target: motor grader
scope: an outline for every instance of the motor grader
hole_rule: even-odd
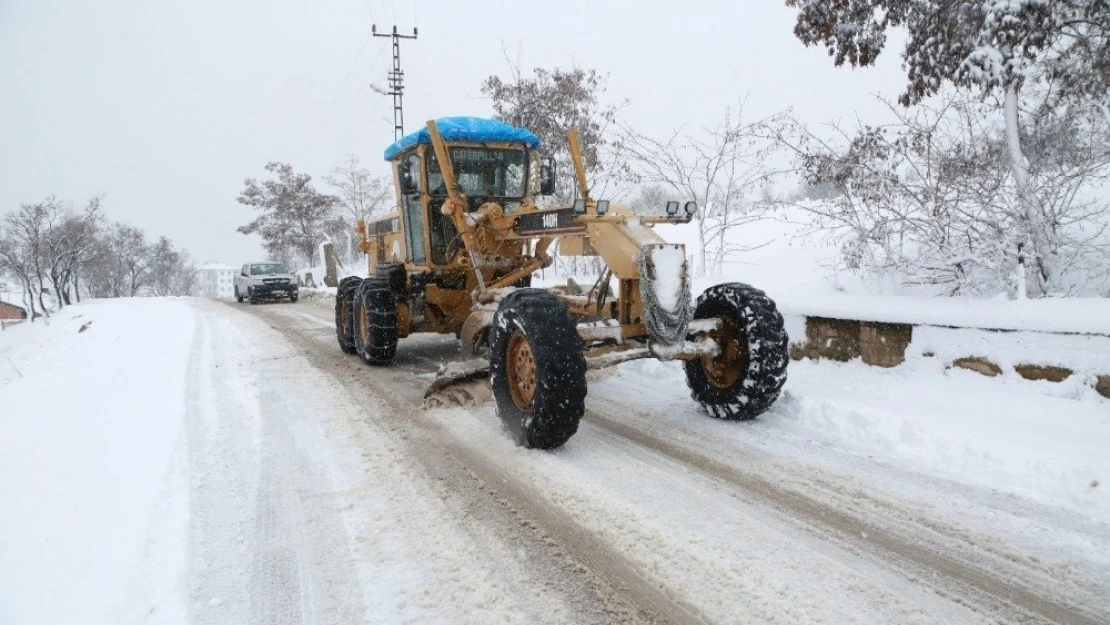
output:
[[[683,361],[692,396],[713,418],[748,420],[767,410],[777,398],[787,376],[787,336],[774,302],[759,290],[739,282],[714,285],[692,303],[684,246],[666,243],[652,227],[657,224],[689,223],[698,209],[695,203],[671,201],[649,215],[590,196],[577,132],[568,132],[578,198],[572,205],[540,208],[537,197],[554,194],[555,162],[541,155],[539,139],[532,132],[493,120],[455,117],[430,121],[419,131],[403,137],[384,152],[394,171],[397,212],[369,223],[359,222],[360,249],[367,254],[369,278],[347,277],[339,283],[335,312],[339,347],[375,367],[393,364],[399,340],[417,332],[456,334],[464,359],[443,368],[428,393],[441,392],[445,386],[487,375],[499,417],[515,440],[526,447],[549,449],[563,445],[577,430],[587,392],[587,371],[642,358]],[[593,288],[530,288],[532,274],[551,265],[554,244],[562,255],[597,255],[605,265]]]

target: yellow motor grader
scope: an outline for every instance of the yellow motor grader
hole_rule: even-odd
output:
[[[682,360],[693,398],[714,418],[748,420],[770,408],[786,380],[788,338],[775,303],[760,290],[741,283],[718,284],[692,302],[684,246],[665,243],[652,226],[661,223],[688,223],[699,209],[694,202],[669,202],[653,214],[640,214],[589,195],[577,133],[571,128],[569,138],[579,199],[569,206],[539,208],[535,199],[555,191],[555,163],[539,153],[540,141],[533,133],[495,120],[451,116],[434,121],[390,146],[384,154],[393,167],[398,211],[359,227],[360,249],[368,255],[368,278],[348,277],[339,283],[335,312],[339,346],[373,366],[391,365],[399,340],[417,332],[456,334],[466,359],[444,367],[428,392],[434,393],[451,384],[488,375],[498,415],[519,445],[547,449],[563,445],[575,432],[584,410],[587,371],[641,358]],[[605,266],[592,289],[530,288],[532,274],[552,264],[551,249],[557,241],[560,255],[599,255]]]

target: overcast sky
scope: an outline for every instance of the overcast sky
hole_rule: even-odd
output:
[[[407,78],[406,131],[435,116],[491,113],[478,88],[486,75],[507,73],[506,50],[526,68],[575,65],[609,74],[609,97],[630,99],[623,118],[646,133],[662,135],[683,124],[702,126],[715,123],[727,104],[747,95],[753,115],[791,108],[801,119],[814,123],[883,115],[873,95],[897,96],[904,82],[896,47],[888,50],[878,67],[866,70],[835,69],[823,49],[805,49],[792,35],[794,12],[777,0],[710,0],[614,2],[579,0],[552,2],[389,0],[167,0],[0,0],[0,214],[53,193],[79,202],[103,192],[109,217],[130,221],[154,235],[165,234],[189,250],[196,260],[236,264],[261,255],[257,241],[234,231],[254,215],[234,201],[245,177],[262,175],[267,160],[283,160],[318,179],[352,152],[379,173],[387,173],[380,154],[393,139],[390,100],[371,91],[369,83],[383,84],[390,60],[389,40],[369,37],[372,22],[387,32],[396,22],[404,32],[419,26],[419,40],[403,42],[402,59]]]

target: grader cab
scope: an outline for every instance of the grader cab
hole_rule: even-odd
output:
[[[554,192],[555,164],[540,154],[540,141],[532,132],[490,119],[441,118],[390,146],[384,154],[393,167],[398,212],[359,227],[360,249],[367,254],[369,278],[348,277],[340,282],[336,304],[337,337],[342,349],[377,367],[392,365],[399,340],[419,331],[457,335],[464,360],[444,366],[428,395],[465,380],[488,376],[499,416],[518,444],[543,449],[559,447],[573,435],[584,412],[587,371],[645,357],[682,361],[693,398],[713,417],[735,420],[752,419],[774,404],[786,379],[787,338],[777,306],[761,291],[745,284],[727,283],[711,287],[692,303],[684,246],[666,243],[652,227],[660,223],[688,223],[697,211],[696,203],[671,201],[654,214],[640,214],[589,195],[577,133],[569,135],[579,199],[571,205],[540,209],[536,199]],[[561,254],[597,254],[605,267],[589,290],[530,288],[532,274],[552,264],[551,249],[557,242]]]

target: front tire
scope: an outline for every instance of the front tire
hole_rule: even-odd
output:
[[[244,297],[243,296],[239,294],[238,286],[234,286],[233,288],[235,297],[238,303],[243,303],[244,299]]]
[[[297,291],[291,291],[289,294],[290,303],[295,303],[298,301],[299,297],[299,292]]]
[[[540,289],[521,289],[510,294],[502,300],[493,321],[490,342],[492,391],[496,401],[498,415],[517,443],[528,448],[551,449],[563,445],[576,431],[584,410],[584,400],[587,392],[586,367],[582,342],[565,304],[547,291]]]
[[[694,313],[694,319],[720,319],[720,328],[707,334],[721,346],[721,353],[716,357],[688,360],[685,364],[687,382],[693,398],[713,417],[728,420],[749,420],[766,411],[777,399],[786,380],[788,357],[788,338],[782,317],[774,303],[763,291],[742,283],[726,283],[709,288],[698,298]]]
[[[361,278],[352,276],[343,279],[338,286],[335,307],[335,323],[338,343],[343,352],[349,354],[357,353],[354,341],[354,303],[355,295],[362,280]]]
[[[387,280],[379,277],[371,277],[362,281],[356,294],[355,324],[354,341],[357,353],[364,363],[374,366],[388,366],[394,361],[398,339],[398,319],[396,298]]]
[[[396,298],[400,302],[406,299],[408,276],[404,265],[397,263],[385,263],[378,266],[376,270],[376,276],[385,279]]]
[[[253,287],[248,287],[248,300],[251,305],[257,305],[261,299],[257,295]]]

